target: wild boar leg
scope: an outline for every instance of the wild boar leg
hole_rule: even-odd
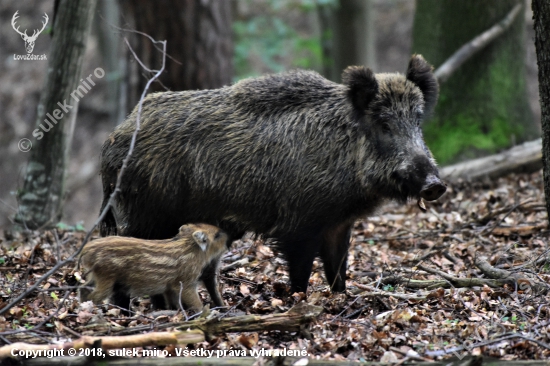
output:
[[[124,285],[116,281],[113,286],[113,290],[111,298],[113,303],[118,306],[124,309],[130,309],[130,302],[129,289]],[[129,312],[124,310],[121,312],[125,315],[129,316]]]
[[[323,233],[323,240],[320,251],[320,256],[323,262],[327,281],[333,292],[344,292],[346,287],[345,279],[346,281],[347,258],[350,241],[351,231],[353,224],[346,222],[326,229]]]
[[[210,296],[212,301],[216,307],[221,307],[225,305],[220,294],[217,280],[218,264],[219,260],[216,259],[210,262],[204,269],[200,278],[202,281]]]
[[[291,285],[291,293],[298,292],[302,292],[306,293],[312,269],[314,258],[318,254],[322,239],[321,232],[319,229],[306,229],[282,236],[277,239],[278,245],[288,261],[289,269],[289,274]]]

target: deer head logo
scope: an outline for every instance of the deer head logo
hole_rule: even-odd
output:
[[[27,53],[31,54],[34,48],[35,42],[38,36],[45,28],[47,24],[49,19],[46,13],[44,15],[44,20],[43,24],[42,29],[38,30],[38,29],[34,30],[32,36],[27,36],[27,29],[23,32],[19,31],[19,25],[16,29],[16,20],[19,16],[18,17],[18,12],[17,10],[12,19],[11,24],[14,30],[19,34],[20,34],[25,43],[25,46]]]

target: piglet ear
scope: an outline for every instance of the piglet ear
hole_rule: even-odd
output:
[[[431,112],[437,103],[439,88],[437,80],[433,73],[433,67],[420,55],[416,54],[411,57],[406,74],[407,79],[417,85],[421,91],[423,95],[425,103],[425,115]]]
[[[177,237],[189,237],[189,235],[191,235],[193,231],[193,228],[189,225],[185,224],[187,225],[182,225],[179,229],[179,231],[177,235]]]
[[[349,66],[344,71],[342,75],[343,83],[348,86],[348,95],[353,105],[358,109],[362,111],[366,111],[370,103],[375,97],[378,92],[378,84],[374,74],[370,69],[363,66]]]
[[[192,235],[194,240],[201,249],[202,251],[206,251],[208,242],[208,239],[207,234],[202,231],[194,231]]]

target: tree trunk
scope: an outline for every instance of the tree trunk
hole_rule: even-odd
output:
[[[546,198],[546,205],[549,219],[550,217],[550,3],[546,0],[533,0],[532,5],[534,22],[535,38],[535,43],[537,54],[538,74],[541,109],[542,141],[543,170],[544,182],[544,190]]]
[[[319,7],[319,13],[322,32],[322,42],[325,64],[325,73],[327,77],[336,82],[341,82],[342,71],[349,65],[364,65],[376,70],[375,35],[373,7],[372,0],[340,0],[338,6],[326,5]]]
[[[216,88],[229,84],[232,79],[232,31],[231,2],[214,0],[161,0],[157,1],[141,0],[122,0],[122,9],[130,28],[146,33],[155,39],[167,41],[167,57],[165,70],[157,82],[152,85],[149,92],[171,90],[190,90]],[[149,69],[159,69],[162,62],[162,56],[145,36],[137,34],[130,34],[130,43],[135,53]],[[137,103],[149,76],[137,62],[133,61],[133,55],[129,53],[129,71],[128,106],[131,110]]]
[[[512,148],[499,153],[447,166],[440,168],[440,176],[447,182],[452,182],[461,179],[471,181],[486,178],[495,180],[501,177],[514,173],[531,173],[540,170],[542,167],[541,139],[523,143]]]
[[[89,91],[81,81],[81,67],[96,0],[61,0],[58,5],[53,27],[53,38],[46,79],[38,106],[36,129],[32,132],[36,140],[33,144],[23,187],[18,193],[19,209],[15,219],[17,223],[32,229],[55,224],[60,220],[65,189],[65,174],[78,106],[79,99]]]
[[[463,64],[441,87],[439,101],[432,119],[424,125],[424,134],[428,145],[441,164],[459,160],[464,160],[506,148],[517,143],[536,138],[538,133],[528,102],[524,64],[525,54],[524,17],[522,13],[504,34]],[[434,0],[418,0],[413,30],[413,52],[423,54],[427,60],[437,67],[463,45],[504,18],[507,14],[518,2],[514,0],[488,0],[481,2],[477,0],[446,1]]]
[[[122,42],[119,32],[114,27],[121,27],[120,22],[121,15],[119,3],[111,0],[98,0],[97,6],[98,10],[96,13],[92,27],[92,34],[96,35],[98,43],[98,50],[101,56],[107,76],[105,81],[107,85],[105,105],[104,107],[109,115],[109,122],[112,123],[113,128],[126,117],[127,113],[126,103],[127,101],[122,89],[122,79],[124,64],[121,54]]]

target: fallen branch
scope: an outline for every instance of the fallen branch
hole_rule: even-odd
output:
[[[515,234],[521,236],[528,236],[545,229],[548,229],[548,223],[540,223],[535,225],[524,225],[509,227],[497,227],[492,230],[492,234],[499,236],[509,236]]]
[[[513,173],[528,173],[533,172],[542,168],[542,143],[540,138],[514,147],[501,153],[468,161],[445,167],[440,169],[440,174],[442,178],[448,181],[455,181],[461,178],[467,180],[477,180],[486,177],[494,179]]]
[[[500,288],[506,285],[512,285],[515,283],[513,278],[504,279],[480,278],[461,278],[453,276],[439,270],[423,265],[418,265],[418,268],[432,274],[437,275],[446,279],[446,286],[440,286],[446,288],[453,287],[458,288],[480,286],[478,287],[488,286],[492,288]]]
[[[323,307],[311,305],[305,302],[301,302],[286,312],[279,314],[257,315],[248,315],[221,319],[213,318],[205,320],[201,319],[180,323],[176,329],[201,329],[206,335],[221,334],[228,332],[246,332],[272,330],[295,332],[300,330],[302,326],[308,323],[322,313]]]
[[[506,17],[492,27],[465,44],[450,57],[439,67],[435,70],[434,74],[440,83],[443,83],[448,80],[453,73],[465,62],[478,52],[484,48],[494,40],[504,33],[511,25],[519,13],[522,7],[522,6],[519,2],[506,16]]]
[[[356,283],[352,283],[360,290],[368,290],[361,292],[357,293],[357,297],[375,297],[377,296],[392,297],[403,300],[418,300],[418,301],[427,299],[427,294],[421,294],[415,293],[411,294],[399,293],[387,291],[380,290],[372,287]]]
[[[428,273],[442,277],[445,281],[435,280],[428,281],[410,280],[396,276],[393,280],[399,279],[399,284],[407,287],[433,289],[435,285],[442,288],[446,288],[453,287],[458,288],[479,286],[480,287],[487,286],[493,288],[500,288],[506,285],[512,286],[524,292],[531,291],[535,294],[545,294],[548,290],[544,284],[539,283],[532,279],[520,274],[491,266],[486,258],[476,255],[475,251],[475,247],[469,247],[469,253],[474,259],[474,263],[482,272],[488,278],[459,278],[434,268],[421,264],[416,267]],[[356,287],[360,287],[358,283]]]
[[[417,268],[428,273],[441,277],[444,280],[417,280],[404,276],[395,274],[381,278],[378,282],[383,285],[401,285],[408,288],[419,289],[432,290],[440,288],[446,289],[451,288],[466,288],[487,286],[493,288],[501,288],[507,285],[517,287],[523,291],[532,291],[536,294],[546,293],[548,290],[546,286],[526,277],[513,272],[493,267],[483,258],[475,255],[475,250],[473,247],[470,254],[474,259],[474,263],[483,273],[487,278],[464,278],[456,277],[440,270],[421,264],[417,265]],[[373,287],[354,282],[355,289],[350,291],[354,294],[359,295],[364,297],[369,296],[390,296],[404,300],[422,300],[429,294],[402,294],[379,290]]]
[[[68,342],[61,344],[32,344],[19,342],[0,347],[0,360],[8,357],[12,357],[12,351],[19,355],[19,351],[25,351],[34,352],[53,350],[64,350],[63,355],[68,355],[68,351],[71,349],[78,351],[74,354],[79,355],[78,350],[89,348],[101,348],[102,350],[151,346],[162,346],[172,344],[186,344],[203,342],[205,340],[204,335],[201,331],[195,330],[193,331],[159,332],[153,332],[144,334],[125,336],[84,336],[72,342]]]
[[[307,358],[275,356],[262,358],[252,357],[215,357],[177,357],[157,358],[123,359],[109,360],[108,366],[134,366],[138,364],[142,366],[179,366],[183,365],[236,366],[271,365],[297,365],[320,366],[331,366],[338,365],[347,366],[351,365],[376,366],[383,365],[379,362],[364,361],[357,363],[346,360],[323,360]],[[548,366],[548,360],[520,361],[504,361],[500,359],[483,358],[482,356],[469,356],[459,359],[447,359],[443,361],[419,361],[426,359],[409,350],[406,357],[393,365],[408,365],[413,364],[417,366],[472,366],[476,365],[493,366],[499,365],[522,366]],[[68,359],[55,357],[50,359],[32,359],[25,361],[26,365],[34,366],[57,365],[65,365]],[[70,366],[94,366],[107,365],[103,359],[95,361],[84,357],[75,357],[70,359]],[[430,351],[434,354],[438,351]],[[406,353],[401,351],[396,353]],[[382,363],[386,365],[391,363]]]
[[[477,256],[473,255],[474,259],[474,264],[482,271],[485,276],[496,279],[501,279],[509,281],[512,284],[519,287],[519,289],[525,292],[530,291],[534,292],[536,294],[545,294],[548,290],[546,285],[536,282],[532,279],[507,270],[492,267],[485,257]]]
[[[205,319],[203,318],[182,322],[173,322],[156,325],[156,329],[170,328],[183,329],[193,329],[200,330],[209,335],[222,334],[228,332],[244,332],[273,330],[294,332],[300,330],[302,326],[308,323],[320,315],[323,309],[322,307],[311,305],[305,302],[301,302],[286,312],[278,314],[256,315],[247,315],[223,318],[213,317]],[[132,328],[127,328],[113,329],[110,325],[105,323],[79,327],[75,329],[80,332],[87,331],[93,331],[97,333],[107,332],[115,334],[120,331],[127,331]],[[143,331],[151,328],[149,326],[137,327],[136,331]]]
[[[319,306],[314,306],[303,301],[284,313],[263,315],[248,315],[221,319],[214,317],[207,319],[200,319],[177,323],[161,324],[167,327],[175,328],[179,331],[171,332],[155,332],[125,336],[83,336],[75,341],[61,344],[33,344],[18,342],[0,348],[0,359],[12,356],[12,351],[32,351],[65,350],[74,349],[78,350],[86,348],[102,348],[102,350],[151,346],[162,346],[170,344],[186,344],[203,342],[208,335],[221,334],[228,332],[244,332],[274,330],[285,331],[300,331],[305,325],[322,313],[323,308]],[[116,333],[116,329],[103,329],[112,333]]]

